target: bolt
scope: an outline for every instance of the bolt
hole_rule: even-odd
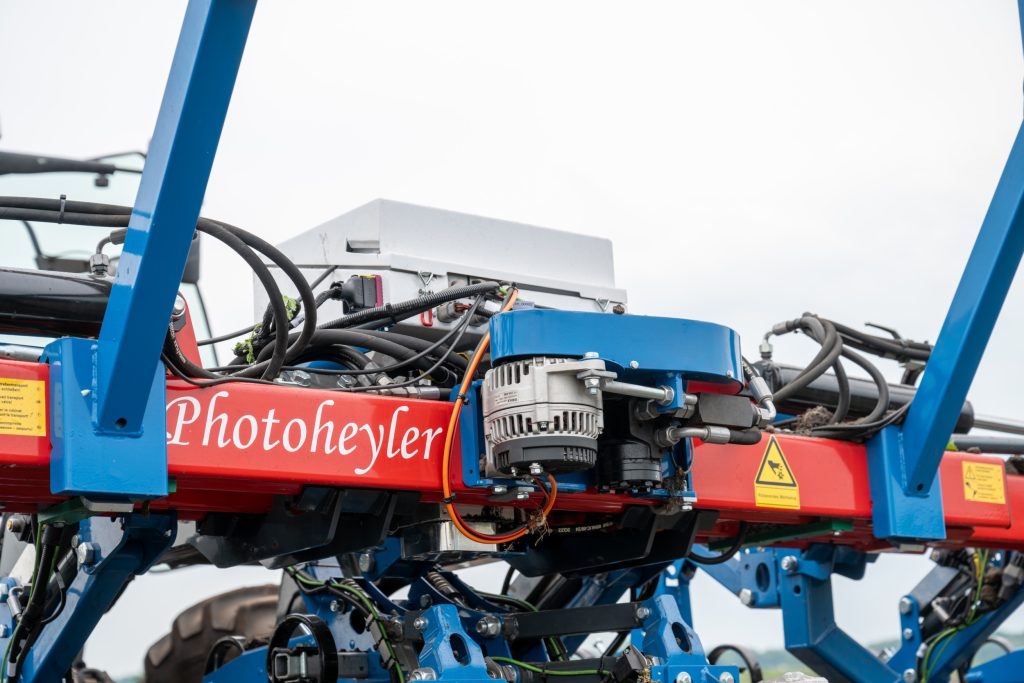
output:
[[[529,474],[533,476],[540,476],[544,471],[542,466],[538,463],[531,463],[529,466]]]
[[[491,638],[495,637],[500,633],[501,627],[501,623],[499,619],[493,615],[485,615],[475,625],[476,632],[481,636],[487,638]]]
[[[25,524],[24,518],[19,515],[9,517],[6,523],[6,527],[7,531],[16,534],[20,533],[24,530]]]
[[[509,466],[509,471],[510,475],[514,477],[518,476],[519,472],[517,467],[513,466],[511,466],[510,468]]]
[[[600,390],[600,378],[594,377],[588,377],[584,379],[584,384],[589,394],[597,394]]]
[[[911,599],[907,597],[902,597],[899,602],[899,612],[904,615],[910,614],[912,610],[912,603]]]
[[[636,617],[641,620],[645,619],[651,615],[651,611],[648,607],[644,606],[640,606],[636,608]]]
[[[798,561],[796,557],[792,556],[787,556],[782,559],[781,564],[782,569],[788,572],[795,572],[798,566]]]
[[[917,677],[915,669],[905,669],[902,675],[902,681],[905,683],[916,683]]]
[[[368,553],[360,553],[358,560],[358,567],[361,573],[366,573],[372,571],[374,564],[374,558],[372,554]]]
[[[517,500],[527,500],[529,497],[529,492],[522,490],[517,491],[515,496]]]
[[[734,678],[731,673],[725,672],[720,675],[719,679],[720,683],[734,683]]]
[[[692,679],[689,673],[682,672],[677,675],[675,679],[675,683],[692,683]]]
[[[902,633],[903,639],[907,641],[911,641],[914,637],[914,631],[910,628],[905,628]]]
[[[76,554],[79,565],[85,566],[92,565],[95,561],[96,554],[94,544],[87,542],[80,542],[76,550]]]
[[[635,360],[631,360],[629,363],[629,367],[632,369],[636,369],[639,368],[639,362]]]
[[[496,484],[491,487],[491,491],[492,495],[502,495],[508,492],[507,486],[500,484]]]
[[[428,668],[419,668],[415,669],[411,672],[410,677],[413,680],[436,680],[436,673],[432,668],[426,667]]]
[[[624,305],[620,303],[613,306],[612,311],[614,314],[621,315],[625,313],[626,309]]]
[[[175,299],[172,311],[172,319],[177,320],[183,316],[186,310],[186,302],[184,298],[181,294],[178,294]]]
[[[332,600],[329,605],[330,611],[334,613],[342,612],[342,606],[339,600]]]
[[[10,627],[6,624],[2,624],[0,627],[0,638],[6,638],[11,634]]]
[[[423,616],[417,616],[413,622],[413,627],[417,630],[422,631],[426,628],[428,623],[427,619]]]
[[[599,356],[598,352],[592,351],[588,351],[583,354],[583,358],[586,359],[595,359],[599,357]]]
[[[748,606],[752,605],[754,601],[754,596],[752,591],[748,588],[744,588],[740,590],[738,595],[740,600],[743,605]]]

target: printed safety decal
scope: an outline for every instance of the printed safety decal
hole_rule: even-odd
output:
[[[754,481],[755,505],[761,507],[799,510],[800,506],[799,484],[776,438],[772,436],[769,440]]]

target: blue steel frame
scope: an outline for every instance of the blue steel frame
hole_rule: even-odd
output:
[[[680,605],[689,605],[688,578],[695,569],[700,569],[729,591],[740,596],[746,605],[753,608],[782,608],[786,649],[818,673],[833,681],[857,681],[861,683],[913,683],[916,679],[917,662],[922,642],[919,607],[912,591],[902,598],[899,611],[900,647],[883,661],[836,625],[832,595],[832,575],[839,575],[856,580],[863,578],[867,564],[878,558],[842,546],[812,545],[805,551],[781,548],[748,550],[726,563],[718,565],[695,565],[688,561],[677,562],[671,575],[681,578],[672,586],[665,578],[659,590],[675,596]],[[959,667],[971,661],[975,652],[1024,601],[1024,589],[1019,588],[1011,599],[947,639],[934,655],[928,677],[929,683],[945,683]],[[1014,670],[1000,657],[999,664],[986,664],[968,677],[968,681],[1021,681],[1020,669]],[[1008,671],[1015,678],[1001,678]],[[1009,662],[1019,662],[1019,656]]]
[[[51,471],[51,489],[56,493],[88,495],[98,498],[142,498],[168,494],[164,425],[164,370],[159,360],[168,321],[182,276],[255,7],[255,0],[190,0],[185,16],[117,271],[98,341],[65,338],[49,346],[46,355],[51,364],[55,467]],[[111,468],[111,454],[117,455]]]
[[[185,263],[255,7],[255,0],[191,0],[188,6],[99,341],[65,340],[47,350],[55,372],[55,422],[62,430],[55,440],[55,491],[107,496],[153,496],[166,494],[166,447],[153,415],[163,416],[160,347]],[[940,494],[934,482],[946,442],[979,363],[1024,250],[1024,128],[1017,137],[914,402],[902,427],[890,427],[869,445],[877,536],[898,538],[942,539]],[[81,604],[69,606],[30,651],[23,670],[24,680],[51,680],[64,672],[88,631],[128,576],[145,570],[173,536],[173,517],[158,515],[151,518],[127,517],[123,523],[100,519],[83,521],[83,538],[95,538],[100,554],[98,563],[76,579],[74,594]],[[869,663],[862,649],[835,627],[831,609],[830,574],[834,571],[863,571],[863,559],[837,556],[842,551],[813,549],[805,554],[779,550],[768,589],[753,579],[758,591],[754,604],[771,604],[771,588],[786,614],[787,645],[842,677],[851,673],[849,662],[859,662],[858,679],[895,681],[890,666]],[[677,636],[664,626],[682,620],[687,601],[660,595],[648,602],[652,613],[644,647],[662,658],[668,677],[688,666],[704,681],[718,674],[698,649],[681,652]],[[940,678],[999,621],[1000,613],[959,633],[937,665]],[[125,463],[119,478],[98,476],[107,466],[108,446],[127,450],[136,446],[135,463]],[[431,607],[451,633],[466,632],[451,604]],[[535,351],[503,346],[502,334],[495,334],[495,355]],[[778,567],[785,556],[794,557],[796,569],[783,573]],[[549,353],[550,329],[545,329],[537,353]],[[526,325],[529,316],[518,314],[500,318]],[[739,381],[739,367],[732,358],[732,375]],[[153,382],[122,381],[141,375]],[[733,582],[744,577],[737,568]],[[625,368],[627,357],[615,358]]]
[[[946,536],[942,518],[941,493],[936,485],[938,469],[950,436],[1024,252],[1024,129],[1024,125],[1018,132],[986,215],[912,404],[902,427],[888,427],[868,444],[875,535],[882,538],[942,539]],[[1021,29],[1024,36],[1024,0],[1018,0]]]

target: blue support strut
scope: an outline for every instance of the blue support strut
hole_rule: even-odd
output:
[[[1021,209],[1024,198],[1024,127],[1018,133],[986,216],[915,397],[903,426],[904,491],[911,495],[927,494],[932,485],[942,456],[1024,251],[1024,216]]]
[[[99,337],[96,428],[99,433],[139,434],[150,388],[147,383],[133,381],[140,375],[148,378],[157,364],[176,294],[182,276],[255,7],[255,0],[191,0],[185,15],[113,287]]]

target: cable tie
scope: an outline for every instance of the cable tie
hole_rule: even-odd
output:
[[[57,219],[57,223],[60,224],[63,222],[66,204],[66,194],[60,194],[60,204],[59,213]]]
[[[442,503],[446,504],[453,504],[456,498],[456,496],[453,492],[451,495],[442,499]]]

